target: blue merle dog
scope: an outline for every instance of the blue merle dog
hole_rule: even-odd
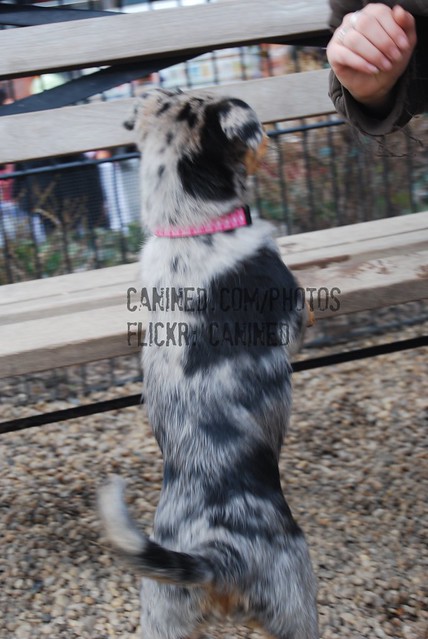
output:
[[[231,227],[223,221],[247,205],[249,175],[266,140],[256,113],[243,101],[206,94],[192,95],[158,89],[143,95],[128,126],[135,129],[141,153],[143,219],[148,237],[142,252],[142,273],[146,290],[170,292],[170,301],[151,308],[151,325],[187,328],[177,338],[149,341],[143,350],[145,394],[149,420],[163,455],[165,474],[151,538],[139,531],[130,517],[123,501],[123,483],[116,477],[99,492],[99,505],[107,536],[122,554],[130,559],[143,576],[141,625],[146,639],[188,639],[199,636],[205,624],[226,617],[261,629],[275,639],[318,639],[315,581],[305,537],[293,517],[281,489],[278,461],[291,410],[291,355],[299,345],[308,316],[296,281],[282,261],[267,223],[260,220]],[[183,304],[184,291],[192,291]]]

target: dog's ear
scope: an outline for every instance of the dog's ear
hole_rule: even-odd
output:
[[[218,112],[220,125],[227,138],[232,142],[238,140],[247,148],[254,150],[258,149],[264,140],[265,136],[262,126],[254,110],[246,103],[238,99],[231,98],[223,100],[219,105]]]
[[[267,149],[267,136],[254,110],[246,103],[238,99],[231,98],[222,101],[219,105],[218,110],[219,122],[222,130],[227,138],[233,143],[239,142],[244,148],[244,162],[246,166],[247,173],[251,175],[255,173],[259,164]]]
[[[123,126],[128,130],[134,130],[138,117],[139,111],[139,105],[138,103],[134,106],[132,114],[130,116],[127,120],[123,122]]]

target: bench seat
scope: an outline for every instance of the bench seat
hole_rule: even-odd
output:
[[[134,353],[139,350],[135,338],[128,345],[128,322],[145,322],[148,318],[141,312],[135,313],[127,309],[127,288],[141,289],[138,264],[132,264],[2,286],[0,298],[0,377],[28,374],[59,367],[84,363]],[[302,287],[308,289],[307,299],[313,296],[315,317],[319,320],[336,315],[375,309],[428,298],[428,212],[407,215],[279,238],[278,242],[284,262],[295,272]],[[336,303],[325,303],[333,290]]]

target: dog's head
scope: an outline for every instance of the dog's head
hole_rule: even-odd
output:
[[[227,212],[233,208],[246,203],[247,177],[255,170],[259,157],[264,149],[266,137],[255,113],[245,102],[232,98],[220,98],[204,93],[198,95],[160,89],[147,92],[139,101],[132,118],[125,123],[125,127],[135,129],[137,142],[142,153],[142,179],[143,213],[157,223],[166,221],[160,219],[161,209],[168,210],[168,219],[170,224],[194,223]]]

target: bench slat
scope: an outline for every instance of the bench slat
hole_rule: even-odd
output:
[[[139,350],[135,339],[128,346],[127,339],[127,322],[146,322],[145,312],[130,313],[124,304],[116,306],[23,322],[18,325],[9,324],[0,328],[0,378],[38,372],[52,368],[80,364],[102,359],[135,353]],[[335,294],[340,303],[339,309],[330,301],[332,308],[321,309],[315,308],[315,317],[319,319],[364,310],[372,310],[387,306],[426,298],[428,294],[428,251],[413,253],[360,262],[344,269],[342,264],[331,265],[323,270],[303,271],[298,275],[302,286],[316,289],[336,287],[340,292]],[[322,295],[322,305],[326,298]]]
[[[339,252],[353,247],[357,250],[363,250],[368,241],[389,238],[391,242],[396,241],[397,236],[406,238],[410,234],[415,234],[423,240],[428,242],[428,212],[422,212],[404,215],[358,223],[316,231],[281,237],[277,241],[282,251],[292,260],[295,254],[301,254],[301,258],[304,259],[306,251],[312,252],[321,248],[331,255],[335,255]]]
[[[362,261],[356,260],[347,263],[331,264],[324,269],[317,268],[305,270],[297,273],[300,282],[303,287],[310,287],[319,290],[326,287],[329,291],[336,287],[341,291],[338,295],[340,306],[339,310],[324,309],[315,309],[315,316],[318,320],[323,318],[362,311],[373,310],[428,298],[428,250],[415,252],[404,252],[399,255],[395,255]]]
[[[331,264],[341,264],[344,270],[356,259],[360,261],[376,259],[379,255],[384,257],[404,252],[417,252],[428,247],[428,213],[420,213],[330,229],[280,238],[278,242],[284,261],[301,277],[301,271],[312,271],[318,267],[322,269]],[[141,287],[138,262],[104,269],[54,277],[38,281],[36,285],[33,281],[3,286],[1,290],[0,307],[0,325],[38,319],[122,304],[126,305],[127,289],[132,286],[138,291]]]
[[[139,263],[134,263],[79,273],[58,276],[40,280],[1,286],[0,291],[0,326],[44,318],[53,317],[89,310],[109,307],[122,304],[126,305],[128,288],[132,286],[138,290],[139,286]]]
[[[131,264],[101,270],[2,287],[2,302],[0,306],[0,377],[29,373],[132,353],[139,349],[127,345],[127,322],[146,322],[145,313],[128,311],[126,305],[126,291],[130,285],[139,290],[138,265]],[[280,240],[282,256],[286,263],[294,269],[302,286],[319,290],[337,288],[340,307],[324,308],[325,295],[320,306],[314,310],[318,319],[428,298],[428,244],[427,213],[411,215],[288,237]],[[316,246],[322,246],[321,241],[330,231],[334,239],[328,253],[334,257],[347,251],[348,259],[321,261],[311,251],[305,238]],[[284,247],[294,242],[296,246],[306,247],[301,252],[291,253]],[[356,242],[349,242],[356,227]],[[400,228],[405,230],[400,237]],[[35,300],[39,292],[39,303]]]
[[[127,321],[134,321],[124,304],[112,307],[95,309],[72,314],[27,321],[19,324],[10,324],[0,327],[0,378],[38,372],[64,366],[75,365],[112,357],[131,354],[139,349],[127,347]]]
[[[49,71],[88,67],[123,62],[127,60],[167,57],[176,52],[192,54],[225,47],[256,43],[288,40],[308,34],[314,35],[326,32],[329,12],[327,0],[312,0],[310,5],[294,0],[264,0],[263,8],[258,0],[233,0],[225,2],[163,10],[43,25],[3,31],[0,40],[0,79]]]
[[[126,145],[134,142],[134,133],[123,128],[123,123],[131,113],[136,99],[123,99],[107,102],[100,102],[51,110],[11,116],[0,117],[0,163],[14,162]],[[327,84],[328,70],[321,70],[213,87],[209,89],[210,93],[238,97],[249,103],[257,112],[261,120],[266,123],[320,115],[333,112],[333,106],[327,94]]]

